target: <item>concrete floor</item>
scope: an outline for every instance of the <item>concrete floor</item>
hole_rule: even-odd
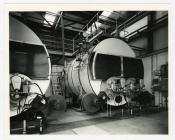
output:
[[[126,134],[168,134],[168,113],[167,111],[154,113],[150,114],[149,113],[138,116],[131,117],[129,114],[129,118],[126,112],[124,114],[125,117],[121,117],[121,115],[116,115],[113,111],[113,116],[116,116],[111,118],[107,118],[107,116],[106,112],[103,112],[92,115],[82,112],[77,112],[71,109],[59,116],[60,117],[56,120],[48,122],[48,126],[44,133],[45,134],[55,134],[62,135],[60,134],[69,135],[101,135],[101,134],[105,135]]]

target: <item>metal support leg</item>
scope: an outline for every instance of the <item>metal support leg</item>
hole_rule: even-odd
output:
[[[110,119],[112,115],[111,109],[111,105],[110,107]]]
[[[40,120],[40,127],[39,132],[42,133],[43,132],[42,121],[42,117]]]
[[[41,134],[43,131],[43,118],[41,116],[37,116],[37,120],[39,121],[39,133]]]
[[[26,120],[23,120],[23,134],[26,134]]]
[[[111,110],[111,106],[107,104],[107,117],[111,118],[112,115]]]
[[[122,112],[122,116],[123,118],[124,110],[124,109],[122,107],[121,114]]]
[[[108,103],[107,106],[107,117],[109,117],[108,108]]]
[[[133,115],[133,109],[131,107],[130,111],[130,115]]]

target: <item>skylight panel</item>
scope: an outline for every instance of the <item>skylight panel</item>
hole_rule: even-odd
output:
[[[48,20],[43,22],[46,24],[49,24],[46,22],[49,22],[50,25],[53,25],[54,22],[57,14],[59,12],[53,11],[48,11],[50,12],[46,12],[45,17],[46,20]]]

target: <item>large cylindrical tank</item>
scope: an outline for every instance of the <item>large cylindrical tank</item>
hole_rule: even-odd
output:
[[[9,19],[9,44],[10,66],[10,76],[11,78],[14,74],[17,75],[23,79],[27,79],[38,85],[39,85],[40,89],[35,85],[30,85],[29,93],[36,93],[41,94],[41,90],[43,94],[49,95],[50,76],[51,72],[51,64],[49,55],[47,50],[45,46],[36,34],[29,28],[24,24],[21,22],[10,16]],[[28,103],[33,101],[32,100],[36,97],[36,94],[32,94],[25,99],[26,98],[19,100],[10,100],[10,115],[13,116],[17,115],[19,112],[18,113],[19,105],[17,108],[17,106],[20,102],[21,108],[24,103]]]
[[[126,78],[127,79],[133,77],[137,79],[143,79],[143,64],[141,60],[136,58],[136,56],[134,52],[128,44],[123,41],[119,39],[113,38],[109,38],[102,41],[89,52],[84,55],[80,58],[77,58],[72,61],[67,65],[65,77],[66,82],[66,86],[69,93],[72,93],[78,96],[82,95],[89,100],[89,99],[94,98],[92,102],[96,102],[96,98],[99,94],[101,91],[105,91],[108,88],[107,81],[110,77]],[[119,104],[115,102],[115,98],[114,96],[113,100],[109,100],[108,99],[107,104],[114,106],[117,106],[122,105],[126,103],[123,97],[122,101]],[[86,99],[83,100],[87,103]]]

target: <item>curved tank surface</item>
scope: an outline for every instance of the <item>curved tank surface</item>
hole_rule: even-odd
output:
[[[9,19],[9,44],[10,66],[10,115],[11,117],[17,115],[26,110],[30,108],[30,104],[34,100],[37,95],[42,95],[42,94],[46,95],[49,94],[50,75],[51,71],[51,64],[48,52],[45,46],[34,32],[24,24],[21,22],[10,16]],[[27,103],[29,106],[25,106]],[[31,93],[29,94],[27,96],[27,93]]]
[[[102,41],[85,54],[84,55],[73,60],[68,64],[65,70],[66,71],[65,76],[65,81],[67,92],[72,94],[81,99],[83,106],[87,112],[97,112],[100,108],[100,100],[104,100],[108,105],[115,106],[121,106],[126,104],[132,100],[132,96],[130,96],[133,90],[135,91],[139,89],[140,91],[142,85],[140,84],[143,80],[144,70],[142,60],[137,58],[134,52],[128,44],[123,41],[119,39],[113,38],[109,38]],[[112,86],[108,82],[111,77],[116,83],[117,87],[116,92],[109,92]]]

